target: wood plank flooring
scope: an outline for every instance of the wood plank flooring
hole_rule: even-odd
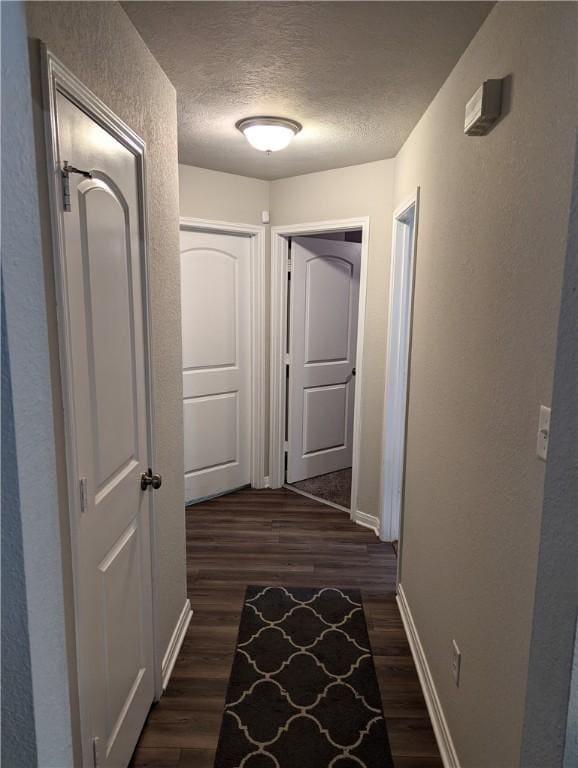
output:
[[[392,546],[380,542],[371,531],[352,524],[346,514],[285,489],[257,491],[246,489],[186,509],[188,589],[194,614],[165,696],[151,710],[132,761],[132,768],[212,768],[245,589],[248,584],[322,587],[327,586],[355,587],[361,590],[393,756],[396,768],[443,768],[394,595],[396,559]]]

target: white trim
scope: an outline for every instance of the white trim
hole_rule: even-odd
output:
[[[348,508],[331,501],[324,499],[302,490],[302,489],[297,488],[290,484],[285,483],[283,487],[295,493],[325,505],[346,513],[351,512]]]
[[[198,231],[204,231],[228,234],[244,234],[263,238],[266,230],[265,225],[255,225],[217,220],[213,220],[193,217],[180,217],[179,222],[180,228],[192,229]]]
[[[402,584],[399,582],[397,592],[397,601],[404,627],[416,667],[422,690],[433,727],[444,768],[460,768],[459,760],[428,663]]]
[[[180,229],[226,234],[249,235],[251,242],[251,487],[258,489],[268,487],[265,472],[265,351],[265,226],[244,224],[187,217],[180,217]]]
[[[269,471],[271,488],[280,488],[284,482],[285,414],[285,404],[286,400],[284,366],[286,351],[287,301],[286,279],[287,275],[288,243],[285,237],[278,237],[276,231],[271,229],[271,268],[270,343],[270,382]]]
[[[192,617],[193,613],[189,599],[187,599],[174,629],[162,661],[162,690],[165,691],[167,687],[176,661],[179,653]]]
[[[143,294],[145,371],[148,429],[147,437],[150,466],[155,466],[154,403],[152,365],[152,346],[150,292],[150,263],[148,249],[147,202],[146,195],[146,147],[144,141],[63,65],[45,46],[41,45],[43,99],[45,116],[45,135],[57,311],[68,491],[68,518],[72,555],[72,571],[74,595],[75,654],[83,764],[89,765],[93,759],[92,750],[92,737],[87,707],[87,699],[80,661],[78,610],[78,577],[80,569],[77,541],[77,526],[79,495],[77,491],[76,440],[73,415],[74,409],[70,371],[71,348],[68,297],[62,259],[64,248],[61,195],[61,168],[58,154],[57,93],[62,93],[131,152],[137,160],[137,183],[140,209]],[[156,587],[158,581],[157,538],[155,524],[155,494],[149,494],[153,636],[153,668],[155,697],[161,697],[162,687],[157,607],[159,602]]]
[[[288,237],[317,234],[326,232],[362,230],[359,303],[356,358],[356,382],[354,402],[354,427],[352,455],[352,476],[350,516],[353,521],[356,517],[360,455],[361,423],[361,410],[363,383],[363,351],[364,347],[370,220],[368,216],[364,217],[271,227],[271,305],[270,348],[270,430],[269,471],[272,489],[282,487],[284,483],[284,456],[286,397],[284,368],[285,363],[287,320],[287,277]]]
[[[352,519],[358,524],[364,527],[371,529],[378,537],[380,530],[379,519],[377,516],[366,513],[356,509]]]
[[[414,282],[419,206],[419,186],[414,194],[397,207],[393,214],[387,342],[387,351],[382,438],[382,457],[379,512],[380,522],[380,537],[384,542],[400,539],[405,467],[405,454],[408,401]],[[412,228],[410,242],[408,228],[409,224]],[[399,413],[398,420],[389,416]],[[401,559],[401,543],[399,549]]]

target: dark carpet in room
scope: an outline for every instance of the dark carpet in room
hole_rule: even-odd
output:
[[[215,762],[215,768],[297,768],[394,768],[360,593],[354,589],[248,586],[246,592]]]
[[[347,509],[350,509],[352,469],[348,468],[339,471],[317,476],[293,483],[290,486],[306,492],[320,499],[337,504]]]

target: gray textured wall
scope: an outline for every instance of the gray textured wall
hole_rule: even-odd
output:
[[[560,768],[564,759],[565,741],[567,748],[565,768],[575,768],[578,764],[578,647],[575,636],[578,611],[578,288],[578,157],[575,163],[574,186],[560,310],[552,408],[551,433],[545,483],[539,557],[524,734],[523,768]],[[575,667],[570,708],[568,701],[573,662]]]
[[[361,412],[361,447],[358,498],[358,511],[377,516],[379,512],[383,413],[391,242],[392,198],[395,162],[390,159],[272,181],[270,188],[271,221],[274,226],[364,216],[370,216],[367,293],[365,324],[363,384]]]
[[[35,765],[37,760],[27,604],[25,569],[22,536],[21,507],[18,483],[18,471],[8,339],[5,311],[4,285],[2,281],[1,311],[1,420],[2,428],[1,461],[2,470],[1,491],[2,522],[1,535],[2,558],[1,577],[1,637],[2,649],[1,672],[2,684],[1,723],[1,761],[5,768],[15,768]]]
[[[392,195],[394,168],[394,160],[384,160],[376,162],[282,179],[270,182],[183,165],[179,165],[180,199],[181,215],[186,216],[259,224],[261,210],[269,209],[273,225],[283,225],[370,215],[370,226],[362,414],[361,456],[358,501],[358,508],[365,513],[378,517],[382,448],[381,444],[391,238]],[[266,298],[266,386],[269,387],[269,343],[270,297]],[[269,286],[270,272],[270,231],[266,226],[266,281]],[[265,427],[267,459],[269,446],[269,410],[267,402]]]
[[[421,190],[407,441],[407,462],[401,579],[463,767],[511,768],[519,764],[543,495],[545,466],[535,455],[539,403],[551,403],[560,291],[566,243],[577,108],[577,6],[573,3],[498,3],[401,150],[396,162],[395,205],[420,184]],[[485,78],[510,76],[504,117],[484,139],[463,136],[464,106]],[[450,667],[452,637],[463,651],[460,688],[453,683]]]
[[[24,8],[20,2],[2,4],[2,285],[3,289],[2,372],[2,763],[8,768],[27,768],[37,763],[42,766],[71,766],[73,762],[71,713],[68,679],[69,645],[67,641],[65,607],[70,597],[63,584],[51,386],[38,197],[35,182],[37,171]]]
[[[1,726],[1,762],[5,767],[32,766],[36,763],[36,746],[24,557],[12,385],[4,287],[4,280],[2,275],[1,298],[1,497],[2,516],[1,537],[2,558],[1,563],[1,642],[2,650],[1,669],[2,687]],[[25,71],[18,77],[14,77],[12,68],[17,61],[21,66],[26,64],[25,49],[12,48],[25,43],[25,24],[22,6],[15,3],[10,6],[0,7],[2,42],[2,110],[3,115],[14,97],[11,87],[25,86]],[[11,212],[9,192],[15,168],[7,165],[15,150],[21,153],[23,146],[16,141],[16,135],[23,135],[22,126],[28,124],[30,145],[32,145],[32,126],[31,113],[21,113],[22,101],[16,101],[17,121],[2,121],[1,151],[6,160],[2,170],[2,219],[5,223]],[[2,239],[2,261],[10,256],[5,233]],[[16,239],[12,241],[12,248],[22,232],[15,228]]]
[[[575,643],[571,681],[566,728],[566,733],[564,753],[564,768],[574,768],[578,763],[578,621],[575,631]]]
[[[180,294],[178,235],[178,185],[176,99],[175,91],[118,3],[68,2],[32,2],[27,5],[28,34],[32,41],[42,40],[55,55],[146,142],[151,274],[152,330],[156,451],[155,468],[163,474],[163,485],[158,493],[156,509],[156,530],[158,554],[157,586],[156,590],[160,648],[166,648],[186,598],[185,534],[184,530]],[[45,209],[44,224],[50,338],[54,383],[58,381],[57,337],[48,224]],[[37,131],[42,131],[38,82],[36,77]],[[64,472],[61,429],[58,423],[60,472]],[[62,420],[62,408],[58,398],[57,420]],[[34,43],[31,48],[34,64],[37,50]]]
[[[179,169],[179,200],[181,216],[253,224],[261,224],[261,211],[269,209],[269,189],[271,184],[267,181],[180,164]]]

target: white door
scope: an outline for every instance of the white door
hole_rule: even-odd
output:
[[[70,466],[78,476],[72,478],[76,549],[75,580],[84,755],[95,750],[99,766],[126,767],[154,697],[150,525],[150,492],[141,490],[141,475],[149,468],[148,405],[145,375],[146,354],[144,330],[142,238],[137,181],[139,169],[134,155],[61,93],[57,94],[58,156],[61,162],[92,173],[92,179],[70,172],[70,211],[62,211],[64,246],[62,269],[68,313],[64,322],[69,341],[68,386],[73,405],[69,416],[74,437]]]
[[[356,350],[361,247],[358,243],[302,237],[293,239],[291,249],[290,315],[289,322],[290,353],[288,415],[288,451],[287,482],[293,482],[352,466],[352,454]]]
[[[183,371],[183,399],[185,475],[185,503],[235,489],[250,483],[251,439],[251,322],[250,314],[251,264],[250,237],[181,229],[181,292]]]

